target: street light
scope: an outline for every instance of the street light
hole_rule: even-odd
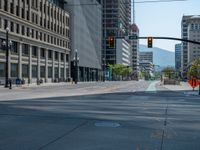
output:
[[[12,41],[9,41],[8,36],[10,30],[7,26],[6,31],[6,41],[3,41],[3,46],[5,46],[6,52],[6,60],[5,75],[5,88],[8,88],[9,81],[8,78],[8,71],[9,65],[8,60],[9,62],[8,58],[9,60],[9,48],[12,44]]]
[[[76,85],[78,81],[78,67],[79,59],[77,50],[76,48],[73,60],[74,61],[75,71],[74,77],[75,79],[74,80]]]

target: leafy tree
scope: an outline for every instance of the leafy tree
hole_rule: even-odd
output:
[[[187,75],[188,75],[189,78],[194,77],[200,78],[200,72],[199,74],[200,68],[200,58],[196,59],[195,61],[193,61],[192,65],[188,71]]]
[[[121,64],[115,64],[113,65],[109,65],[109,69],[110,67],[112,69],[113,77],[116,78],[122,77],[123,79],[124,76],[128,76],[132,71],[132,68],[128,66]]]
[[[164,75],[170,79],[173,78],[171,77],[176,75],[175,69],[172,67],[167,67],[165,68],[161,71],[165,74]]]

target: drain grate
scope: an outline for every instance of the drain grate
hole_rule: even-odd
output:
[[[95,125],[97,127],[110,127],[115,128],[120,126],[120,124],[116,122],[112,122],[103,121],[99,122],[96,122]]]

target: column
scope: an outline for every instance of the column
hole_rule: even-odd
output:
[[[27,82],[32,83],[32,45],[29,45],[29,81]]]
[[[54,69],[55,65],[54,62],[55,64],[55,51],[52,50],[52,81],[54,81],[55,77],[55,67]]]
[[[18,46],[18,78],[21,79],[22,79],[22,44],[20,41],[17,46]]]
[[[16,16],[16,1],[15,0],[11,1],[13,2],[13,11]]]
[[[37,50],[38,57],[37,62],[37,79],[40,80],[40,49],[42,48],[38,47]]]
[[[61,76],[61,54],[62,53],[58,52],[58,77],[60,80]]]
[[[48,49],[45,49],[45,82],[48,82]]]
[[[66,67],[66,53],[64,53],[64,80],[68,79],[67,78],[66,71],[67,68]]]

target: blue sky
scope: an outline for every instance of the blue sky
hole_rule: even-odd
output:
[[[190,0],[186,1],[180,2],[156,3],[136,3],[135,6],[135,15],[136,19],[135,20],[140,30],[140,36],[165,36],[176,37],[180,38],[181,36],[181,20],[183,15],[200,15],[200,0]],[[170,51],[174,51],[174,47],[176,43],[179,43],[179,41],[159,40],[154,40],[153,46],[169,50]],[[146,46],[146,40],[140,40],[140,44],[145,44]],[[136,2],[143,1],[145,0],[135,0]]]

